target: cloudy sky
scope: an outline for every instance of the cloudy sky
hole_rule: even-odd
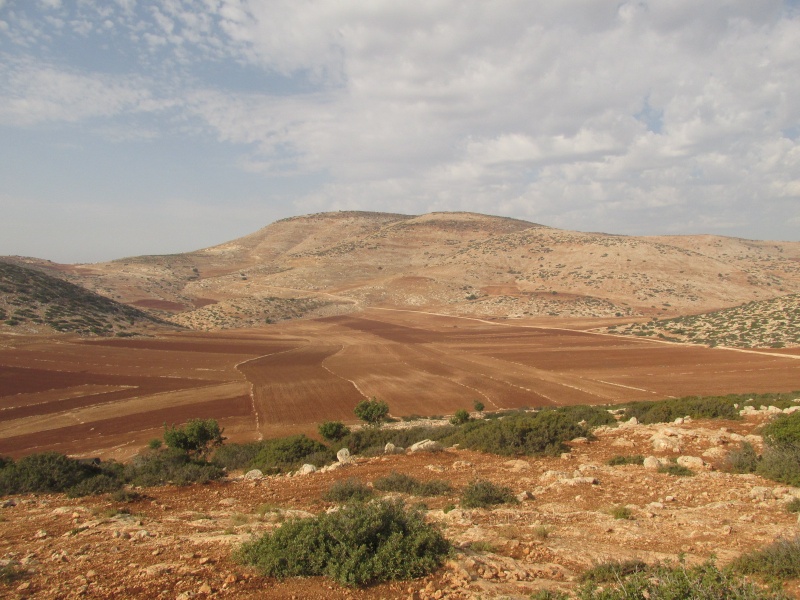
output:
[[[517,217],[561,228],[627,234],[711,233],[759,239],[800,240],[800,6],[798,0],[426,0],[422,2],[327,0],[0,0],[0,254],[28,255],[64,262],[91,262],[135,255],[190,251],[247,234],[279,218],[322,211],[357,209],[418,214],[431,211],[470,211]]]

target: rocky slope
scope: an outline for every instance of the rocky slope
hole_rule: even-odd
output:
[[[761,446],[757,428],[776,410],[749,410],[742,421],[701,421],[654,425],[629,424],[597,430],[597,441],[573,440],[571,453],[558,457],[512,459],[457,449],[357,459],[341,468],[302,475],[246,478],[240,475],[206,486],[151,488],[131,503],[115,502],[108,496],[72,499],[57,495],[7,497],[0,505],[0,558],[17,576],[0,584],[0,593],[9,598],[261,598],[526,598],[540,590],[574,592],[584,570],[611,559],[674,560],[681,554],[691,564],[715,555],[720,564],[781,537],[791,538],[800,532],[796,516],[786,510],[787,503],[800,496],[800,489],[780,486],[753,475],[735,475],[718,470],[726,454],[743,440]],[[439,571],[423,579],[358,590],[343,588],[324,578],[275,580],[263,577],[231,560],[232,549],[253,535],[276,529],[284,519],[309,516],[333,507],[321,497],[334,482],[353,476],[368,483],[395,470],[422,479],[446,479],[455,489],[451,495],[424,499],[429,520],[438,523],[457,549],[451,560]],[[459,490],[478,477],[511,487],[522,502],[489,510],[459,508]],[[678,477],[651,469],[649,463],[674,459],[692,468],[693,477]],[[607,466],[611,456],[635,454],[654,457],[644,465]],[[791,596],[800,598],[797,580],[782,583]]]
[[[434,213],[418,216],[357,212],[334,212],[284,219],[238,240],[187,254],[137,257],[90,265],[55,265],[37,261],[37,266],[107,296],[168,317],[178,323],[198,329],[251,326],[298,316],[321,316],[342,313],[368,306],[408,307],[454,314],[471,314],[517,318],[539,316],[605,317],[672,316],[699,313],[800,292],[800,243],[753,241],[715,236],[636,237],[565,231],[519,220],[466,213]]]
[[[0,261],[0,320],[7,328],[20,333],[36,333],[52,331],[77,333],[83,335],[129,335],[165,328],[169,325],[143,311],[89,291],[79,286],[46,274],[38,270],[6,262]]]

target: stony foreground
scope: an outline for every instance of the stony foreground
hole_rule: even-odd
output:
[[[715,555],[722,565],[744,552],[764,546],[777,538],[800,535],[797,519],[784,505],[800,494],[800,489],[780,486],[756,476],[730,474],[718,470],[727,451],[746,438],[758,446],[761,438],[753,434],[768,416],[760,411],[739,421],[699,421],[647,426],[632,424],[597,431],[597,441],[574,440],[571,453],[559,457],[512,459],[457,449],[361,459],[335,471],[249,480],[239,477],[204,486],[141,489],[144,497],[132,503],[113,502],[108,496],[74,499],[59,495],[4,498],[0,512],[0,560],[26,572],[12,582],[0,583],[0,596],[12,598],[170,598],[524,598],[541,589],[574,590],[581,573],[595,563],[611,559],[675,560],[682,553],[691,563]],[[354,476],[368,483],[395,470],[422,479],[446,479],[456,490],[448,497],[424,498],[430,520],[438,522],[458,550],[443,569],[424,579],[353,591],[321,578],[278,581],[263,577],[231,560],[232,549],[252,535],[276,528],[284,519],[317,513],[333,506],[321,497],[334,481]],[[477,477],[510,486],[523,501],[493,510],[458,508],[458,490]],[[647,460],[646,465],[606,466],[612,456],[633,454],[678,460],[697,473],[692,477],[679,477],[655,471],[656,460]],[[800,598],[798,582],[786,582],[786,591]],[[611,512],[627,506],[630,519],[615,518]]]

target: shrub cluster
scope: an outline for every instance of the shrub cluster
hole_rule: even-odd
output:
[[[762,549],[751,552],[741,556],[732,563],[732,567],[743,574],[754,574],[770,578],[785,579],[792,579],[800,577],[800,536],[790,539],[780,539]]]
[[[643,401],[630,404],[625,408],[625,419],[636,417],[640,423],[648,424],[674,421],[677,418],[689,416],[694,419],[740,419],[739,410],[733,405],[737,403],[738,397],[725,396],[727,397],[687,397],[663,400],[654,402]]]
[[[633,465],[642,465],[644,462],[644,456],[640,455],[617,455],[606,461],[606,464],[610,466]]]
[[[465,508],[488,508],[501,504],[518,502],[510,488],[505,486],[500,486],[488,480],[477,480],[470,483],[463,491],[461,497],[461,505]]]
[[[502,455],[532,455],[536,454],[557,455],[569,449],[563,443],[574,438],[590,436],[590,427],[602,424],[611,424],[615,422],[612,416],[604,409],[589,407],[566,407],[564,408],[543,410],[535,413],[514,413],[501,418],[472,421],[462,426],[458,432],[448,438],[448,442],[456,442],[467,448]]]
[[[258,468],[265,473],[279,473],[297,469],[304,463],[313,464],[318,467],[329,463],[336,459],[333,451],[323,444],[301,434],[283,438],[279,438],[244,444],[226,444],[217,449],[213,457],[214,463],[229,470]]]
[[[682,564],[667,563],[647,566],[637,561],[625,561],[627,562],[595,567],[583,577],[588,583],[579,590],[578,595],[579,600],[625,600],[633,598],[646,598],[652,600],[670,600],[683,598],[717,600],[735,598],[742,600],[789,600],[782,592],[769,592],[747,581],[730,569],[720,570],[712,560],[692,567]],[[604,584],[599,588],[598,583]]]
[[[282,578],[296,576],[327,576],[346,586],[362,586],[389,580],[402,580],[421,577],[437,569],[451,550],[450,544],[434,526],[425,523],[420,511],[406,509],[402,503],[381,501],[367,504],[349,504],[334,512],[307,519],[288,521],[272,533],[245,544],[237,551],[236,557],[240,562],[258,567],[265,575]]]
[[[351,478],[344,480],[340,480],[333,483],[323,497],[327,501],[344,503],[351,502],[362,502],[371,498],[373,494],[372,489],[363,482],[356,478]]]
[[[218,466],[192,458],[187,454],[178,450],[168,448],[161,450],[148,452],[135,458],[125,465],[111,461],[104,462],[76,460],[55,452],[48,452],[29,455],[16,462],[6,459],[0,467],[0,495],[32,493],[57,493],[64,492],[73,497],[113,492],[128,483],[141,486],[151,486],[171,483],[182,485],[198,482],[204,483],[222,476],[223,470]]]
[[[768,479],[781,483],[794,486],[800,485],[800,412],[796,412],[789,415],[779,415],[771,422],[763,427],[762,432],[765,444],[765,449],[762,456],[758,456],[754,448],[748,443],[741,444],[739,448],[728,453],[725,462],[728,470],[739,473],[756,473]]]

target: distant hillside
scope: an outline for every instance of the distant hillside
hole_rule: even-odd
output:
[[[48,275],[35,269],[0,261],[0,328],[39,332],[49,330],[99,336],[132,334],[144,328],[167,324],[140,310],[114,301],[73,284]]]
[[[667,340],[716,346],[778,348],[800,346],[800,295],[794,294],[770,300],[753,302],[740,306],[704,314],[657,320],[620,327],[610,327],[605,330],[611,333],[661,338]]]
[[[249,235],[223,244],[184,254],[134,257],[90,265],[59,265],[28,259],[29,264],[101,294],[195,329],[248,327],[286,319],[345,313],[367,307],[395,307],[463,315],[521,318],[546,316],[603,318],[668,317],[706,312],[800,292],[800,243],[755,241],[715,236],[677,236],[639,237],[565,231],[521,220],[470,213],[433,213],[419,216],[364,212],[333,212],[283,219]]]

